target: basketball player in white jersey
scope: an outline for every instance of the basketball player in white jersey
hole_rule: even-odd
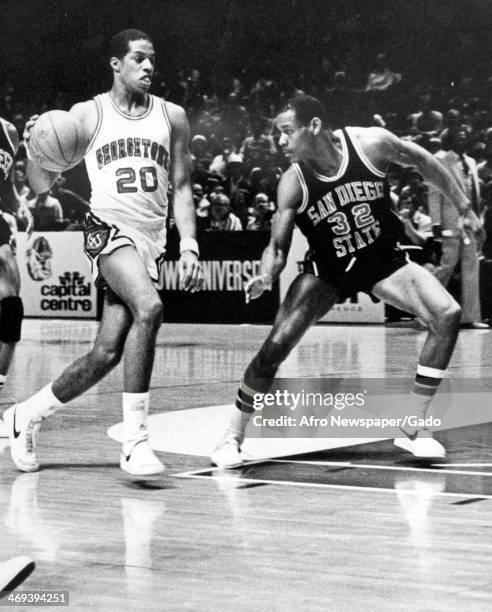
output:
[[[114,36],[109,47],[109,60],[113,73],[113,84],[110,91],[73,107],[70,112],[80,122],[90,142],[84,157],[92,187],[91,212],[86,220],[85,251],[91,262],[94,281],[106,285],[103,314],[95,344],[90,352],[68,366],[60,376],[33,396],[7,410],[4,416],[11,440],[11,456],[17,467],[26,473],[40,469],[35,453],[35,438],[43,419],[97,383],[123,358],[124,370],[123,414],[125,437],[120,460],[120,467],[130,474],[146,476],[161,473],[165,468],[148,445],[147,416],[149,405],[149,388],[154,358],[155,340],[162,321],[162,305],[155,286],[164,253],[168,182],[172,185],[176,223],[181,237],[180,275],[182,288],[188,291],[199,290],[203,279],[195,233],[195,213],[189,176],[188,123],[183,109],[148,93],[154,70],[155,56],[153,44],[146,34],[137,30],[125,30]],[[46,191],[57,177],[29,161],[28,172],[31,185],[36,192]],[[34,123],[34,119],[27,124],[27,133]]]

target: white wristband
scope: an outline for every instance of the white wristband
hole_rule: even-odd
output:
[[[190,251],[194,252],[198,257],[199,253],[199,249],[197,241],[192,237],[186,237],[180,240],[180,254],[181,254],[185,251]]]

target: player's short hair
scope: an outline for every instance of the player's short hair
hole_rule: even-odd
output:
[[[295,113],[297,121],[303,126],[308,126],[311,120],[315,117],[319,118],[322,122],[324,128],[330,128],[328,114],[323,104],[315,97],[307,95],[297,95],[289,100],[286,105],[282,108],[281,112],[285,112],[292,109]]]
[[[119,59],[123,58],[129,50],[129,42],[137,40],[146,40],[153,44],[152,39],[147,34],[140,30],[136,29],[126,29],[116,34],[111,40],[108,46],[108,59],[115,57]]]

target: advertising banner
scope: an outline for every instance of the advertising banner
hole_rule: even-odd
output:
[[[21,296],[24,302],[25,316],[33,317],[96,318],[97,294],[91,278],[90,266],[83,252],[83,232],[35,232],[28,242],[25,233],[18,233],[17,238],[17,258],[21,279]]]
[[[179,256],[179,238],[176,231],[170,231],[168,235],[167,252],[161,273],[161,285],[165,322],[238,323],[271,323],[279,306],[278,286],[274,286],[273,290],[265,292],[259,299],[246,304],[244,297],[244,285],[253,276],[259,273],[262,253],[269,240],[270,233],[261,231],[235,232],[204,231],[199,237],[200,255],[204,270],[205,282],[202,291],[192,294],[179,290],[178,264]]]

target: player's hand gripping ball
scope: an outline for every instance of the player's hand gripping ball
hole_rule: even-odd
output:
[[[35,120],[28,133],[28,147],[30,156],[33,161],[46,170],[56,172],[62,172],[78,164],[84,156],[89,140],[79,121],[66,111],[54,110],[45,113]]]

